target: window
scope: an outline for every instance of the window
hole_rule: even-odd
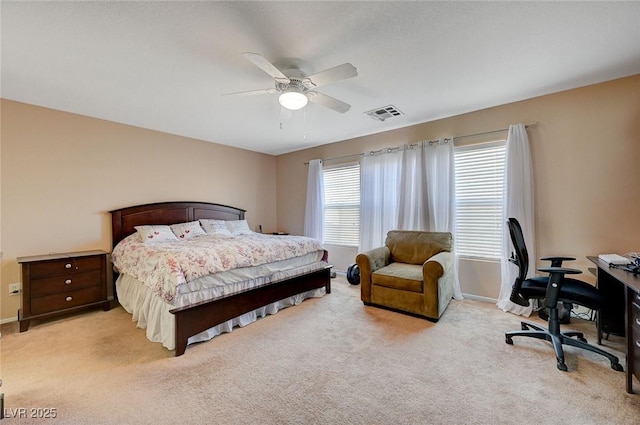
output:
[[[360,167],[359,162],[324,168],[325,209],[324,214],[324,241],[328,244],[351,246],[359,246],[360,208]]]
[[[501,259],[501,231],[503,227],[502,207],[504,174],[506,150],[506,141],[467,146],[455,148],[456,219],[456,251],[459,256],[487,259]]]

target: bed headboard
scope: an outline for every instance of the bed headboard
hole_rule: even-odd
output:
[[[110,211],[112,222],[112,247],[116,246],[118,242],[136,231],[134,226],[145,225],[168,225],[205,219],[232,220],[239,220],[244,219],[245,210],[220,204],[201,202],[178,201],[147,204],[128,207]]]

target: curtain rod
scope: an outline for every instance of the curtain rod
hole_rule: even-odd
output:
[[[510,129],[508,128],[503,128],[505,129],[501,129],[489,131],[478,133],[465,135],[461,136],[457,136],[453,137],[454,141],[457,139],[467,138],[496,133],[507,131]],[[525,125],[526,129],[537,126],[539,122],[535,122],[535,123]]]
[[[366,154],[364,153],[359,153],[357,154],[353,154],[336,157],[321,159],[321,162],[348,158],[364,156]],[[305,163],[304,161],[304,165],[308,165],[310,161],[306,161]]]
[[[465,135],[461,136],[454,136],[452,139],[455,141],[457,139],[467,138],[496,133],[510,130],[507,128],[501,129],[472,134]],[[322,162],[348,158],[355,157],[360,157],[365,155],[367,153],[356,153],[358,154],[353,154],[336,157],[321,159]],[[534,123],[525,125],[525,129],[537,126],[539,122]],[[386,151],[389,152],[395,149],[399,149],[396,147],[394,148],[387,148]],[[385,149],[374,151],[377,152],[384,151]],[[308,161],[303,164],[308,165],[309,163]],[[450,140],[449,138],[444,140]]]

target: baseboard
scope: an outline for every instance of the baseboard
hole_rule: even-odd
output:
[[[484,302],[496,304],[498,301],[497,299],[486,297],[471,294],[467,294],[463,293],[463,298],[467,299]]]
[[[0,320],[0,325],[3,324],[14,322],[18,321],[18,317],[16,316],[14,317],[12,317]]]

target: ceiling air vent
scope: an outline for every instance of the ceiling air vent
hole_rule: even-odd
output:
[[[385,121],[386,119],[402,115],[404,114],[392,105],[383,107],[375,109],[364,113],[374,119],[381,121]]]

